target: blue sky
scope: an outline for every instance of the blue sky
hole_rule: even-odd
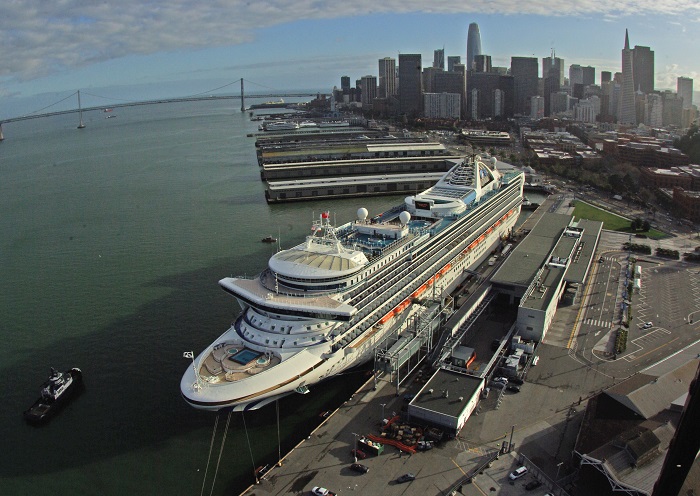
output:
[[[465,56],[468,23],[479,23],[484,53],[492,56],[493,65],[510,66],[510,56],[548,56],[552,47],[568,66],[573,63],[595,66],[597,80],[601,70],[619,71],[625,28],[629,29],[631,44],[649,46],[655,51],[656,89],[674,89],[678,75],[700,79],[700,0],[618,0],[607,5],[597,0],[491,0],[432,1],[428,10],[423,1],[399,0],[340,2],[269,0],[250,2],[238,0],[213,0],[195,4],[181,0],[126,0],[90,4],[79,0],[16,0],[3,4],[0,26],[0,118],[32,112],[81,89],[84,105],[106,105],[119,99],[129,100],[192,95],[244,78],[250,91],[309,89],[327,91],[340,84],[340,77],[347,74],[353,81],[367,74],[377,74],[377,58],[405,53],[422,53],[424,66],[431,65],[433,50],[444,46],[447,55]],[[236,85],[225,91],[237,91]]]

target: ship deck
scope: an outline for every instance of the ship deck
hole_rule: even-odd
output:
[[[248,279],[238,278],[235,283],[241,288],[258,297],[284,305],[308,306],[309,307],[331,309],[337,309],[346,304],[326,295],[320,295],[318,294],[310,295],[306,292],[287,287],[279,288],[279,292],[275,292],[274,288],[276,283],[274,275],[269,271],[265,271],[260,276],[253,279]]]
[[[224,341],[216,344],[206,358],[202,361],[198,371],[202,379],[211,384],[223,382],[234,382],[255,375],[280,363],[280,358],[269,353],[263,353],[246,348],[244,345],[230,341]]]

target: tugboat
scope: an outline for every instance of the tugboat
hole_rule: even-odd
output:
[[[48,421],[50,417],[58,411],[74,394],[82,385],[82,373],[80,369],[74,368],[68,371],[61,373],[52,367],[49,378],[42,386],[41,391],[41,395],[29,409],[24,412],[24,417],[27,422],[32,423],[42,423]]]
[[[275,238],[271,236],[267,236],[261,239],[263,240],[260,241],[267,243],[273,243],[277,242],[277,238]]]

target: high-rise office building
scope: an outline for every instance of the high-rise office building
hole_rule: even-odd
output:
[[[530,118],[534,120],[542,119],[544,116],[544,98],[540,96],[533,96],[529,99],[531,100],[530,107]]]
[[[421,115],[422,99],[421,54],[399,54],[399,88],[398,88],[400,112],[410,117],[416,117]]]
[[[423,93],[435,93],[434,82],[436,74],[445,72],[442,69],[434,67],[427,67],[423,69],[422,78],[422,89]]]
[[[564,60],[555,56],[554,50],[551,56],[542,59],[543,81],[544,108],[545,116],[551,115],[551,102],[552,94],[558,93],[563,82]]]
[[[433,65],[434,68],[438,68],[444,70],[445,68],[445,51],[443,47],[442,49],[440,49],[434,50],[434,54]]]
[[[612,79],[612,73],[609,71],[601,71],[601,85],[602,87],[603,83],[610,82]]]
[[[346,95],[350,93],[350,77],[348,76],[341,76],[341,91],[342,91],[344,95]]]
[[[473,67],[476,72],[492,72],[491,55],[486,55],[480,54],[482,55],[474,55],[474,62]]]
[[[665,91],[661,93],[663,103],[662,118],[664,126],[681,126],[682,122],[682,117],[683,99],[676,93],[669,91]]]
[[[467,81],[467,93],[469,97],[467,113],[472,119],[478,120],[492,118],[508,118],[513,116],[514,102],[514,83],[513,76],[505,76],[494,73],[477,72],[473,70],[468,72]]]
[[[633,72],[633,53],[629,45],[628,31],[626,30],[624,47],[622,51],[622,84],[619,102],[618,122],[622,124],[628,124],[632,125],[636,124],[635,88]]]
[[[447,68],[448,72],[453,72],[454,70],[454,66],[457,64],[461,64],[461,56],[448,56],[447,59]]]
[[[583,84],[586,85],[591,85],[595,84],[595,67],[589,66],[584,66],[583,68],[582,66],[583,78]]]
[[[632,59],[634,87],[635,91],[639,90],[646,94],[650,93],[654,91],[654,52],[649,47],[639,46],[635,46],[632,52]]]
[[[460,119],[461,101],[460,95],[456,93],[424,93],[424,115],[429,118],[456,119]]]
[[[377,97],[377,77],[372,75],[368,75],[361,78],[361,102],[364,109],[371,108],[373,100]]]
[[[663,104],[661,95],[653,93],[646,95],[645,116],[645,124],[654,128],[659,128],[663,126]]]
[[[469,25],[468,32],[466,62],[465,64],[468,71],[473,68],[474,60],[474,56],[482,54],[481,41],[479,27],[477,23],[472,23]]]
[[[583,72],[582,67],[578,64],[572,64],[569,68],[569,83],[572,87],[576,84],[583,84]]]
[[[555,56],[554,49],[551,56],[542,58],[542,78],[545,79],[551,75],[556,75],[558,79],[560,85],[564,83],[564,59]],[[553,73],[556,71],[556,74]]]
[[[538,62],[537,58],[531,57],[511,57],[511,74],[514,79],[514,113],[524,115],[530,114],[530,98],[538,94]]]
[[[693,90],[693,79],[686,77],[677,77],[677,94],[683,98],[683,109],[688,109],[692,108]]]
[[[390,57],[386,57],[378,60],[379,67],[378,84],[378,97],[383,98],[388,98],[396,95],[396,60]]]

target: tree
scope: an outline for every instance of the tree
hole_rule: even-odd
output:
[[[691,163],[700,163],[700,130],[697,125],[693,124],[688,130],[686,134],[679,139],[674,141],[674,145],[690,157]]]
[[[651,228],[650,222],[648,220],[644,220],[642,227],[642,230],[648,232]]]

